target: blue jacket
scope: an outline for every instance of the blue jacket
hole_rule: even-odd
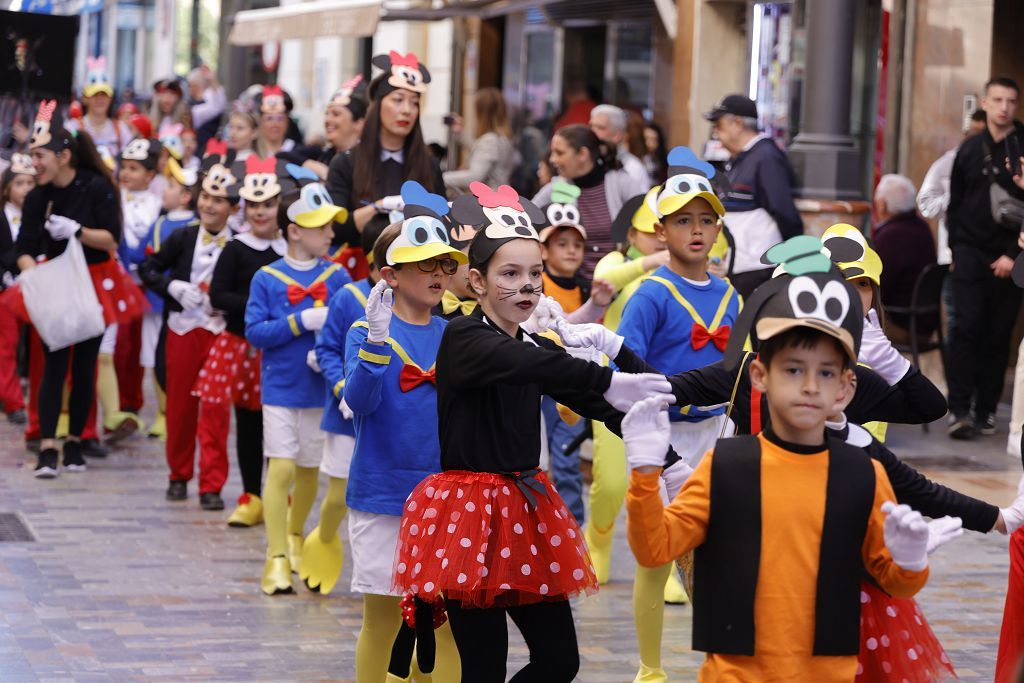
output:
[[[692,341],[696,324],[713,333],[724,325],[732,328],[739,313],[739,297],[729,283],[712,275],[708,287],[700,287],[690,283],[666,266],[661,266],[636,290],[625,307],[617,332],[624,337],[626,345],[660,372],[671,375],[703,367],[723,359],[723,353],[710,339],[698,349]],[[672,421],[699,421],[724,412],[724,408],[701,410],[693,406],[685,407],[674,406],[669,409]]]
[[[316,347],[317,357],[325,383],[326,401],[321,425],[321,429],[327,432],[355,436],[354,421],[344,419],[338,407],[345,383],[345,342],[349,329],[354,322],[364,316],[366,299],[371,289],[371,284],[367,278],[346,285],[333,296],[329,304],[329,313],[324,327],[317,338]]]
[[[417,366],[419,370],[432,370],[435,363],[446,321],[434,316],[428,325],[413,325],[392,317],[389,341],[383,346],[367,342],[368,329],[362,320],[351,326],[346,339],[346,371],[344,393],[346,401],[354,413],[356,440],[346,495],[348,507],[365,512],[400,516],[406,498],[425,477],[440,471],[440,448],[438,432],[437,395],[435,384],[424,382],[404,392],[400,387],[400,377],[406,364]]]
[[[264,405],[280,406],[294,408],[323,407],[323,378],[307,366],[307,354],[315,345],[314,333],[303,326],[300,313],[314,306],[312,296],[306,296],[294,305],[289,302],[287,293],[290,283],[308,287],[319,282],[325,283],[327,290],[326,301],[350,280],[346,270],[321,258],[314,267],[304,271],[293,268],[282,258],[259,270],[253,278],[245,314],[246,338],[254,347],[262,349],[262,399]]]
[[[118,250],[126,268],[140,265],[150,253],[156,252],[169,235],[177,229],[196,222],[196,217],[193,212],[188,217],[177,219],[170,219],[165,215],[161,215],[150,228],[147,238],[134,249],[130,249],[123,240]],[[145,287],[145,295],[151,306],[151,312],[161,314],[164,308],[164,302],[163,297]]]

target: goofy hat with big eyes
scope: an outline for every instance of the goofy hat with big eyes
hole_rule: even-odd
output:
[[[164,169],[164,175],[173,179],[181,185],[187,188],[193,188],[198,182],[198,174],[195,168],[183,168],[178,161],[172,157],[167,160]]]
[[[689,204],[694,198],[701,198],[707,201],[720,218],[725,215],[725,209],[712,187],[710,180],[715,174],[715,169],[711,164],[698,158],[694,152],[686,147],[680,146],[671,150],[668,155],[668,177],[659,194],[654,208],[659,218],[669,215]]]
[[[315,173],[297,165],[288,163],[286,167],[288,174],[300,187],[299,196],[287,209],[287,215],[290,222],[302,228],[315,229],[321,228],[332,222],[344,223],[348,217],[348,209],[334,204],[328,192]]]
[[[88,98],[100,93],[104,93],[109,97],[113,97],[114,92],[110,82],[107,70],[106,60],[104,56],[93,58],[91,57],[87,58],[87,67],[86,82],[82,92],[83,96]]]
[[[40,148],[50,149],[58,154],[71,145],[72,135],[64,129],[61,115],[58,109],[56,100],[44,101],[40,102],[34,123],[29,143],[30,150]]]
[[[731,370],[739,366],[744,353],[743,345],[748,333],[753,351],[757,352],[762,341],[797,327],[806,327],[817,330],[838,340],[851,360],[855,363],[860,345],[864,317],[859,296],[832,261],[820,238],[800,235],[774,246],[762,257],[761,261],[785,267],[776,276],[756,289],[744,304],[724,353],[724,366]]]
[[[25,175],[34,176],[38,174],[35,168],[30,155],[21,153],[15,153],[11,155],[10,164],[10,170],[13,175]]]
[[[140,163],[148,170],[156,170],[162,149],[160,140],[141,138],[135,138],[128,143],[122,151],[121,158],[124,161],[135,161]]]
[[[462,265],[468,262],[467,257],[450,243],[447,224],[450,219],[448,203],[444,197],[427,191],[419,182],[407,181],[401,186],[401,195],[405,204],[401,232],[388,249],[386,255],[386,265],[392,266],[402,263],[414,263],[437,257],[450,257]]]
[[[327,107],[339,106],[348,108],[352,115],[353,120],[358,121],[364,117],[367,109],[366,96],[367,85],[361,73],[347,81],[333,94],[328,102]]]
[[[570,228],[576,230],[585,241],[587,236],[585,228],[580,224],[580,212],[576,203],[581,193],[581,189],[573,184],[562,181],[556,181],[552,183],[551,204],[547,206],[545,210],[548,226],[539,231],[539,240],[544,242],[560,228]]]
[[[484,263],[504,244],[514,239],[531,239],[540,242],[536,226],[544,227],[547,217],[536,205],[519,195],[511,186],[503,185],[496,190],[480,182],[474,182],[469,185],[472,195],[461,195],[454,200],[451,207],[451,218],[459,224],[473,226],[479,230],[470,247],[470,262],[476,264]]]
[[[855,227],[849,224],[841,223],[830,226],[822,235],[822,241],[832,260],[840,269],[848,280],[865,277],[872,281],[876,286],[880,286],[880,277],[883,267],[881,259],[875,250],[869,246],[863,234]]]
[[[416,55],[412,53],[403,55],[391,49],[387,55],[381,54],[373,57],[372,64],[385,72],[372,95],[377,100],[398,89],[403,89],[420,94],[425,93],[431,80],[430,74],[426,67],[420,63]]]

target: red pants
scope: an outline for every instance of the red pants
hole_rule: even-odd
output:
[[[37,440],[41,438],[38,411],[38,402],[39,388],[45,364],[43,346],[40,338],[34,327],[29,326],[28,342],[29,372],[29,399],[27,407],[28,420],[25,432],[26,441]],[[97,401],[93,401],[92,408],[81,436],[82,440],[98,440],[96,406]]]
[[[17,372],[17,351],[21,324],[7,306],[0,306],[0,402],[3,412],[8,413],[24,410],[25,406],[22,388]]]
[[[118,382],[120,407],[122,411],[138,413],[143,405],[143,388],[144,370],[140,364],[142,325],[142,319],[138,318],[130,323],[124,324],[119,324],[117,334],[114,358],[114,365]]]
[[[1024,654],[1024,528],[1011,535],[1009,543],[1010,562],[1008,584],[998,650],[995,679],[996,683],[1010,683],[1016,679],[1015,675]]]
[[[206,329],[197,329],[181,336],[168,329],[166,337],[167,397],[166,415],[167,425],[166,455],[172,481],[188,481],[193,478],[195,443],[198,434],[200,448],[199,465],[199,493],[220,492],[227,478],[228,470],[227,446],[231,405],[226,402],[216,403],[206,402],[192,396],[191,392],[216,337]]]

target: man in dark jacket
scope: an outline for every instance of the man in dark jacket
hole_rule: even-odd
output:
[[[784,152],[768,137],[759,133],[757,108],[754,101],[742,95],[727,95],[713,110],[704,114],[704,118],[713,122],[716,136],[732,157],[725,168],[729,186],[722,201],[727,212],[724,220],[735,240],[735,258],[730,281],[742,296],[747,297],[757,286],[770,279],[772,270],[760,263],[760,257],[767,249],[784,240],[803,233],[803,223],[793,201],[794,172]]]
[[[995,182],[1016,198],[1024,200],[1024,192],[1013,183],[1010,161],[1024,145],[1024,126],[1014,118],[1018,105],[1019,87],[1011,78],[995,77],[986,84],[982,104],[987,120],[986,130],[962,143],[954,160],[950,183],[950,198],[947,215],[949,242],[953,254],[952,273],[954,312],[948,359],[950,423],[948,433],[952,438],[967,439],[978,433],[991,434],[995,432],[994,413],[1003,388],[1011,334],[1021,302],[1021,291],[1009,280],[1015,256],[1020,252],[1017,242],[1020,226],[1005,226],[996,222],[991,211],[990,187]]]

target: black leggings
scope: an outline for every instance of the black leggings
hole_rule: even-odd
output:
[[[513,676],[510,683],[568,683],[574,680],[579,668],[579,654],[575,629],[570,603],[566,600],[538,603],[516,607],[483,609],[463,608],[458,601],[446,600],[446,606],[454,638],[459,651],[462,665],[462,682],[467,683],[505,683],[508,648],[506,613],[519,629],[529,649],[530,663]]]
[[[95,385],[98,357],[102,335],[60,350],[50,351],[44,347],[44,370],[39,389],[37,408],[39,417],[41,439],[54,439],[63,401],[63,392],[70,363],[71,373],[71,389],[69,399],[69,435],[80,438],[95,399]]]
[[[263,445],[263,418],[261,409],[254,411],[235,405],[234,410],[236,425],[236,451],[239,468],[242,479],[244,492],[252,495],[259,496],[261,492],[261,483],[264,458]]]

